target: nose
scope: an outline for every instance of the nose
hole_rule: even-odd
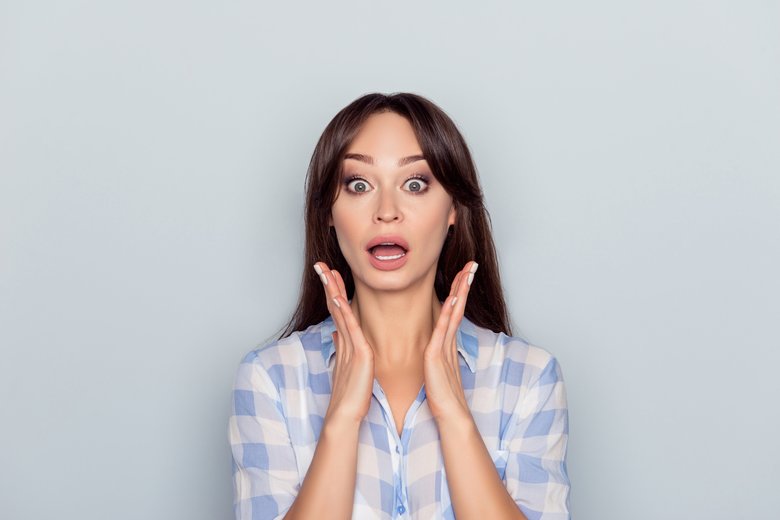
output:
[[[397,205],[392,191],[388,191],[382,190],[383,192],[379,194],[378,201],[378,206],[374,215],[374,223],[397,221],[401,219],[401,213]]]

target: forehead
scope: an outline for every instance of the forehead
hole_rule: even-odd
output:
[[[346,153],[360,153],[376,157],[387,156],[397,157],[403,155],[408,155],[422,153],[412,126],[406,118],[393,112],[384,112],[370,115],[361,126],[358,132],[348,148]]]

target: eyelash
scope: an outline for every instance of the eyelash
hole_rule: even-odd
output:
[[[416,192],[408,191],[413,195],[419,195],[423,194],[428,191],[430,186],[430,182],[429,177],[419,174],[415,174],[406,179],[405,184],[411,180],[420,180],[425,182],[426,186],[422,189]],[[342,181],[345,187],[347,192],[354,195],[361,195],[366,192],[358,192],[350,190],[348,187],[350,183],[356,180],[360,180],[368,184],[368,181],[361,177],[357,175],[350,175]]]

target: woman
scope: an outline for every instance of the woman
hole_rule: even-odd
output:
[[[328,125],[317,144],[307,176],[305,265],[300,298],[294,315],[279,338],[250,352],[242,361],[236,377],[229,433],[233,457],[236,519],[389,518],[569,519],[569,485],[565,459],[568,435],[567,400],[560,366],[549,352],[511,335],[489,223],[477,176],[468,148],[452,120],[429,100],[411,93],[364,95],[340,111]]]

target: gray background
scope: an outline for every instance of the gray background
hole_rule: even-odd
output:
[[[232,377],[242,355],[280,329],[293,309],[302,265],[302,204],[305,169],[319,133],[341,107],[365,92],[413,91],[431,98],[453,116],[473,150],[490,210],[515,332],[559,357],[567,384],[570,408],[569,465],[573,515],[577,520],[776,518],[780,503],[778,336],[780,241],[780,8],[775,1],[549,2],[310,2],[135,1],[0,2],[0,497],[2,519],[228,519],[231,515],[231,469],[226,435]]]

